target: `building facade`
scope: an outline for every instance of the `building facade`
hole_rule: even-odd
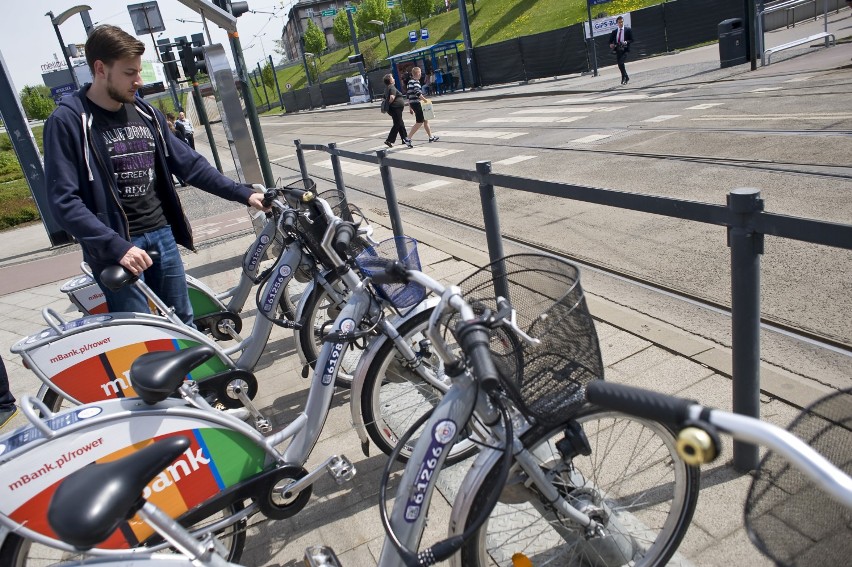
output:
[[[334,15],[323,16],[323,12],[335,11],[340,12],[350,3],[357,4],[346,0],[302,0],[292,6],[288,15],[288,20],[283,31],[282,36],[288,59],[293,60],[299,60],[302,56],[302,49],[300,45],[300,40],[307,28],[308,20],[312,20],[325,34],[327,44],[330,48],[337,44],[333,35],[333,25]]]

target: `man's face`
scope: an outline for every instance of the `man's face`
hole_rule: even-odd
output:
[[[624,24],[623,19],[618,19],[617,22],[618,27],[621,28],[622,28]]]
[[[142,86],[141,69],[141,55],[135,57],[124,59],[115,60],[112,65],[103,65],[103,72],[106,82],[107,93],[113,100],[123,103],[133,103],[137,90]]]
[[[180,120],[184,120],[185,118],[185,114],[184,112],[180,112],[179,114],[179,118]]]
[[[412,71],[412,75],[415,79],[419,79],[421,75],[421,71],[419,67],[415,67]]]

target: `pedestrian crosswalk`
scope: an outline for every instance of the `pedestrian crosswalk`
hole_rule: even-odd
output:
[[[358,176],[367,177],[378,175],[380,172],[377,165],[372,164],[355,162],[344,160],[340,160],[341,169],[344,173]],[[329,159],[310,164],[313,166],[320,167],[327,169],[333,169],[330,157]]]

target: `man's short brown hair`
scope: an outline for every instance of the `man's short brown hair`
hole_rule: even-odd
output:
[[[145,44],[115,25],[101,25],[96,27],[87,40],[85,46],[85,52],[88,65],[94,75],[94,62],[99,60],[109,66],[117,60],[140,56],[145,52]]]

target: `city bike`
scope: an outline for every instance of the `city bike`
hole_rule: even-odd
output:
[[[458,286],[445,287],[423,273],[395,263],[383,269],[376,265],[371,279],[375,285],[418,283],[440,297],[425,330],[452,383],[433,410],[422,415],[400,438],[381,481],[379,511],[387,534],[378,565],[431,565],[447,559],[457,566],[513,565],[513,557],[524,556],[534,564],[630,566],[662,565],[673,556],[694,512],[698,491],[699,469],[678,459],[673,431],[657,420],[597,408],[585,402],[584,386],[604,375],[594,324],[587,310],[576,267],[560,258],[523,253],[507,257],[477,271]],[[419,549],[427,515],[440,475],[455,442],[465,438],[471,422],[485,432],[478,453],[461,481],[455,487],[447,539]],[[389,513],[386,502],[391,467],[403,447],[413,445]]]

